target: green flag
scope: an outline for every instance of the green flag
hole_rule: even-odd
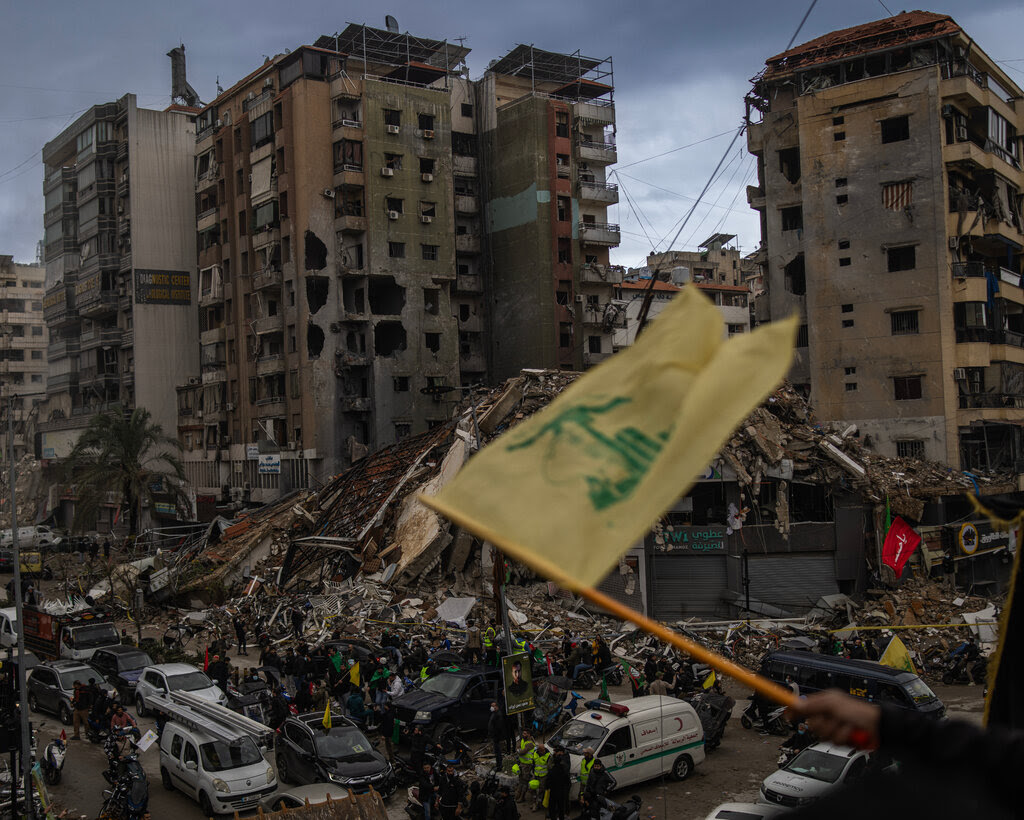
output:
[[[608,690],[606,677],[602,674],[600,693],[600,698],[607,701],[610,700],[610,696]]]

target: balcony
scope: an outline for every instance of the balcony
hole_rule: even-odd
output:
[[[618,245],[620,241],[620,234],[619,225],[607,223],[587,222],[580,222],[579,227],[580,235],[583,242],[589,244],[612,246]]]
[[[476,176],[478,166],[477,157],[453,154],[452,159],[452,165],[453,173],[457,175],[470,176]]]
[[[582,266],[580,272],[580,282],[587,283],[614,285],[621,284],[623,280],[624,268],[618,265],[606,265],[595,263],[587,263]]]
[[[613,104],[602,102],[582,102],[574,104],[574,114],[579,121],[589,124],[593,124],[610,125],[615,123],[615,108]]]
[[[132,255],[130,251],[129,252],[123,253],[120,258],[118,268],[120,272],[125,273],[130,272],[132,268]]]
[[[618,187],[616,184],[607,183],[588,180],[581,180],[579,187],[579,196],[581,201],[597,203],[607,205],[615,204],[619,202]]]
[[[373,405],[371,397],[342,396],[339,401],[339,405],[342,412],[371,412]]]
[[[102,371],[95,367],[86,367],[79,370],[79,384],[82,386],[92,386],[101,391],[109,387],[113,388],[118,386],[120,380],[119,375],[116,371]]]
[[[214,284],[201,290],[199,296],[199,303],[200,307],[204,307],[221,302],[224,298],[223,282],[218,281]]]
[[[253,331],[258,335],[277,332],[283,332],[284,326],[284,321],[283,312],[276,315],[258,318],[253,321]]]
[[[56,374],[49,374],[47,380],[47,394],[52,395],[68,391],[79,384],[79,373],[75,371]]]
[[[367,219],[364,215],[343,214],[335,218],[335,230],[345,233],[360,233],[367,231]]]
[[[204,346],[216,344],[225,340],[225,329],[223,325],[205,330],[200,332],[200,345]]]
[[[122,344],[123,336],[123,332],[118,328],[94,328],[82,332],[80,338],[80,345],[81,349],[88,349],[97,347],[120,348]]]
[[[128,175],[126,171],[118,181],[116,191],[118,197],[120,198],[128,196],[130,188]]]
[[[101,316],[109,313],[116,312],[118,303],[118,292],[113,289],[90,289],[78,295],[78,310],[81,315],[87,317]]]
[[[260,377],[280,374],[286,372],[286,364],[284,354],[273,354],[258,357],[256,360],[256,374]]]
[[[257,415],[261,418],[265,418],[282,417],[286,415],[287,408],[286,399],[282,396],[276,396],[259,399],[256,402],[256,407]]]
[[[1024,409],[1024,395],[995,393],[985,393],[983,394],[968,394],[959,396],[959,409],[978,409],[1009,408]]]
[[[455,289],[457,292],[472,293],[483,293],[483,288],[482,277],[475,274],[460,274],[456,275],[456,285]]]
[[[464,234],[457,234],[455,238],[456,253],[473,254],[479,254],[481,247],[481,240],[479,234],[468,233]]]
[[[283,278],[282,269],[270,267],[259,270],[253,274],[251,282],[251,287],[253,291],[263,290],[269,288],[280,288],[282,284]]]
[[[252,246],[254,252],[275,243],[280,243],[280,229],[275,225],[266,227],[253,233],[252,238]]]
[[[583,313],[582,321],[585,326],[600,327],[606,332],[616,329],[626,329],[626,316],[624,310],[617,310],[608,304],[586,304]]]
[[[982,278],[989,274],[995,276],[1000,283],[1007,284],[1017,287],[1021,287],[1022,278],[1021,274],[1003,267],[993,265],[980,261],[969,261],[952,263],[952,276],[957,279],[974,278]]]
[[[75,304],[74,287],[60,283],[49,290],[44,297],[43,304],[43,315],[48,326],[56,327],[77,322],[79,317]]]
[[[115,158],[116,162],[124,162],[128,160],[129,154],[129,149],[127,140],[123,140],[118,143]]]
[[[577,141],[578,156],[581,160],[589,162],[594,162],[602,164],[611,164],[617,162],[617,151],[614,143],[598,142],[580,138]]]
[[[205,365],[201,376],[201,382],[205,385],[209,384],[224,383],[228,381],[228,373],[222,362],[217,366]]]
[[[131,348],[134,344],[134,330],[126,330],[122,332],[122,347]]]
[[[763,187],[748,185],[746,189],[746,193],[748,204],[752,209],[759,210],[763,210],[766,206],[765,191]]]
[[[197,215],[197,221],[196,228],[197,232],[202,232],[214,227],[218,224],[218,207],[214,206]]]
[[[78,339],[61,339],[61,340],[50,342],[47,349],[47,360],[51,361],[79,354],[80,350],[80,343]]]
[[[476,195],[462,194],[456,194],[455,199],[455,209],[457,213],[467,215],[474,215],[479,213],[479,200]]]

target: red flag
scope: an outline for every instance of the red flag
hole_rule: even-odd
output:
[[[204,658],[204,672],[208,670],[209,664],[209,648],[207,647]]]
[[[552,668],[552,664],[549,656],[545,653],[545,658],[548,676],[553,674]]]
[[[897,578],[901,576],[903,568],[909,558],[921,541],[921,536],[898,515],[893,521],[884,541],[882,556],[883,563],[892,568]]]
[[[66,731],[62,729],[59,737],[62,743],[67,741],[67,738]]]

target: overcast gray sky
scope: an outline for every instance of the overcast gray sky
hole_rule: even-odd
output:
[[[708,178],[742,119],[744,94],[766,58],[785,49],[811,0],[654,1],[478,0],[387,0],[382,4],[346,4],[314,0],[299,3],[177,0],[159,4],[142,0],[95,0],[91,2],[2,0],[4,23],[0,38],[0,253],[31,262],[42,234],[42,146],[89,106],[135,92],[142,106],[161,108],[169,103],[170,65],[166,52],[180,42],[185,43],[189,82],[205,101],[214,98],[217,76],[225,89],[273,55],[343,29],[347,21],[382,27],[385,12],[396,16],[402,31],[438,39],[466,37],[472,78],[479,78],[489,61],[523,42],[550,50],[613,58],[618,124],[620,203],[609,216],[621,224],[622,242],[612,261],[637,266],[654,244],[662,251]],[[741,139],[724,163],[722,173],[674,247],[691,248],[716,230],[735,233],[743,250],[753,250],[759,240],[757,219],[746,203],[745,187],[754,177],[753,162]],[[929,11],[950,14],[1020,84],[1024,84],[1024,4],[1018,0],[951,0]],[[799,35],[798,44],[832,30],[889,16],[880,0],[819,0]],[[903,10],[886,0],[893,13]]]

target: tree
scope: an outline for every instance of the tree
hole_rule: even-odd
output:
[[[164,434],[161,425],[152,422],[149,410],[137,408],[129,413],[118,410],[93,416],[65,462],[67,480],[76,485],[77,493],[73,530],[80,531],[96,520],[101,507],[116,498],[128,506],[130,532],[137,535],[144,503],[153,508],[156,494],[170,494],[180,513],[189,510],[188,497],[182,488],[184,469],[178,454],[182,447],[177,440]]]

